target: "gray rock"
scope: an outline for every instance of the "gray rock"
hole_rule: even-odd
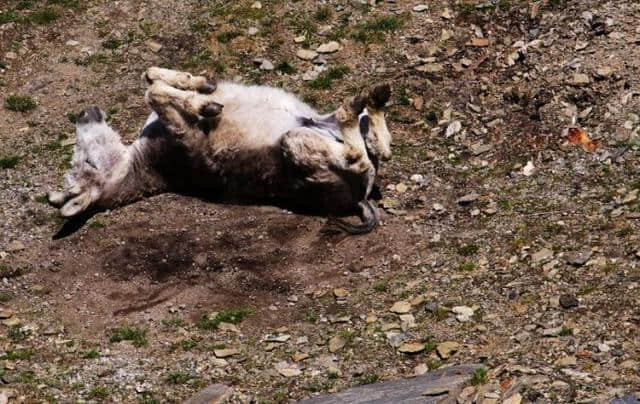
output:
[[[233,392],[233,388],[220,384],[213,384],[198,393],[193,397],[185,402],[185,404],[221,404],[226,402],[231,396]]]
[[[560,296],[559,301],[561,307],[565,309],[570,309],[579,306],[579,302],[577,298],[573,295],[567,294],[565,294]]]

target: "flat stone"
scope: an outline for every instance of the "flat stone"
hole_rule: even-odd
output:
[[[520,404],[522,401],[522,397],[520,393],[516,393],[503,401],[502,404]]]
[[[470,204],[476,201],[480,196],[479,194],[475,193],[471,193],[463,196],[457,199],[457,203],[462,206],[465,206]]]
[[[293,364],[289,364],[286,362],[280,362],[275,365],[275,367],[279,374],[285,377],[293,377],[298,376],[302,374],[302,372],[298,367],[297,365]]]
[[[422,72],[431,73],[435,73],[442,72],[444,69],[443,65],[439,63],[426,63],[428,64],[423,64],[415,67],[415,70]]]
[[[393,304],[393,305],[390,309],[391,312],[398,314],[405,314],[410,312],[412,307],[410,303],[405,301],[401,301]]]
[[[269,71],[271,71],[275,69],[275,67],[272,62],[267,59],[263,59],[259,67],[260,70]]]
[[[448,392],[453,392],[462,388],[470,379],[474,371],[481,367],[477,365],[462,365],[437,370],[420,376],[380,382],[361,386],[353,387],[339,393],[316,397],[301,401],[299,404],[305,404],[372,403],[425,403],[434,404],[443,399],[437,391]]]
[[[576,356],[565,356],[565,357],[558,359],[555,363],[555,365],[561,367],[565,367],[576,366],[577,364],[577,360]]]
[[[149,41],[148,40],[147,45],[152,52],[157,53],[163,48],[163,45],[155,41]]]
[[[198,393],[190,399],[185,402],[185,404],[219,404],[226,403],[229,399],[233,393],[233,388],[220,384],[213,384]]]
[[[471,308],[466,306],[456,306],[452,308],[452,312],[456,314],[457,314],[456,319],[460,322],[466,322],[470,320],[471,316],[473,316],[474,312],[475,311]]]
[[[292,360],[294,360],[296,362],[302,361],[308,358],[309,358],[309,354],[300,352],[297,352],[292,355]]]
[[[68,40],[65,44],[68,46],[78,46],[80,43],[78,41],[74,40]]]
[[[531,260],[533,264],[538,264],[547,261],[553,257],[553,251],[547,248],[544,248],[533,254],[531,256]]]
[[[318,54],[317,52],[310,50],[304,49],[300,49],[296,54],[298,58],[309,61],[314,59]]]
[[[443,359],[447,359],[457,352],[459,348],[459,344],[456,342],[450,341],[449,341],[438,344],[436,348],[438,355]]]
[[[398,348],[401,353],[411,354],[415,354],[421,352],[425,350],[425,345],[422,343],[413,342],[415,343],[406,343],[402,345]]]
[[[576,266],[581,266],[587,263],[587,262],[592,255],[594,253],[590,250],[586,250],[567,255],[566,261],[570,264]]]
[[[349,292],[347,289],[341,288],[337,288],[333,290],[333,293],[335,297],[340,299],[345,298],[349,296]]]
[[[259,31],[258,28],[254,27],[250,27],[247,32],[248,32],[248,35],[253,36],[257,34],[258,34]]]
[[[218,358],[224,358],[228,357],[233,356],[239,353],[240,352],[236,349],[215,349],[214,351],[214,355]]]
[[[325,54],[328,53],[333,53],[338,51],[341,49],[341,45],[337,42],[336,41],[332,41],[327,43],[326,43],[319,46],[316,50],[316,52]]]
[[[14,240],[7,245],[6,250],[8,252],[15,252],[20,251],[25,249],[25,245],[20,241],[18,240]]]
[[[329,341],[329,352],[333,353],[337,352],[341,350],[345,347],[347,342],[346,339],[340,336],[333,336]]]
[[[422,12],[428,10],[428,6],[423,4],[420,4],[413,7],[413,11],[418,12]]]
[[[570,84],[574,86],[585,86],[591,83],[589,76],[586,74],[578,73],[574,74],[574,75],[570,81]]]

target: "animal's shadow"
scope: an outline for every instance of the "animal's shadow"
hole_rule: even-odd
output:
[[[71,218],[67,219],[52,237],[53,241],[65,238],[74,234],[85,226],[90,219],[102,211],[95,209],[91,209]],[[296,214],[320,217],[327,217],[326,212],[310,209],[308,207],[298,206],[289,202],[277,201],[265,201],[263,205],[270,205],[289,210]],[[197,193],[188,193],[182,192],[180,194],[197,198],[210,203],[231,204],[249,206],[255,206],[259,203],[243,200],[230,200],[220,199],[207,194]],[[379,185],[375,184],[370,195],[370,199],[377,201],[383,199]],[[343,232],[329,223],[322,232],[326,235],[338,235]],[[349,212],[352,214],[356,212]]]

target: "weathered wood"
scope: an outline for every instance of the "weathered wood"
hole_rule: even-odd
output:
[[[456,392],[468,381],[475,370],[481,367],[480,365],[461,365],[431,372],[421,376],[405,379],[381,382],[373,384],[355,387],[339,393],[303,400],[299,404],[335,404],[342,403],[357,404],[420,403],[439,403],[451,393]]]

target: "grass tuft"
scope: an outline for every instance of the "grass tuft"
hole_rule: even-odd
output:
[[[231,309],[225,310],[219,313],[213,317],[207,315],[203,315],[198,325],[199,328],[205,330],[214,330],[218,328],[219,324],[223,322],[237,324],[241,322],[243,319],[254,312],[251,308],[241,308],[239,309]]]
[[[32,110],[36,108],[37,104],[32,97],[28,96],[17,95],[13,95],[6,98],[5,103],[5,108],[8,110],[18,112],[27,112]]]
[[[350,73],[350,69],[346,66],[339,66],[337,67],[333,67],[326,71],[322,73],[315,79],[309,82],[308,85],[310,88],[318,90],[321,89],[330,89],[332,86],[334,81],[341,79]]]
[[[111,329],[109,333],[109,343],[115,343],[123,341],[131,341],[135,347],[139,347],[147,345],[146,331],[135,327],[123,326]]]

